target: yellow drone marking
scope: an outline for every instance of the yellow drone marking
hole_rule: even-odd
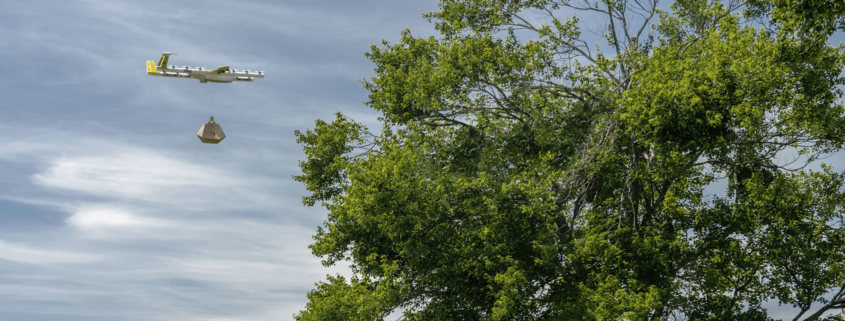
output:
[[[158,73],[156,69],[155,65],[153,61],[147,61],[146,66],[147,64],[147,72],[156,74]]]

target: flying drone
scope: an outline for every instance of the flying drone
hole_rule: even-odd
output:
[[[181,67],[167,64],[172,53],[168,52],[164,52],[156,65],[153,61],[147,61],[147,74],[153,76],[184,78],[193,78],[197,79],[202,83],[212,82],[219,83],[230,83],[236,81],[252,82],[256,78],[263,78],[265,72],[245,70],[239,71],[228,66],[221,66],[212,70],[208,70],[202,67],[193,68],[189,66],[183,66]],[[214,121],[214,117],[211,116],[210,121],[202,125],[197,135],[202,143],[213,144],[217,144],[226,137],[220,125]]]
[[[252,82],[256,78],[264,78],[264,71],[255,71],[230,69],[230,66],[221,66],[215,69],[210,70],[203,67],[198,67],[167,65],[169,58],[173,54],[169,52],[163,52],[157,65],[152,61],[147,61],[147,74],[153,76],[184,78],[193,78],[197,79],[202,83],[212,82],[219,83],[230,83],[236,81]]]

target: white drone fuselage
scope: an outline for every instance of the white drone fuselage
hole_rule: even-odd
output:
[[[222,83],[230,83],[236,81],[252,82],[256,78],[264,78],[264,71],[241,70],[231,69],[227,66],[222,66],[211,70],[201,67],[167,65],[168,59],[171,54],[166,52],[162,54],[158,64],[154,64],[153,61],[147,61],[147,74],[153,76],[184,78],[194,78],[200,80],[201,83],[211,82]]]
[[[171,65],[164,68],[157,68],[160,76],[172,77],[193,78],[199,79],[203,83],[208,82],[229,83],[235,81],[252,81],[256,78],[263,78],[264,76],[263,71],[240,71],[232,69],[233,70],[208,70],[202,67],[192,68],[188,66],[179,67],[177,66]]]

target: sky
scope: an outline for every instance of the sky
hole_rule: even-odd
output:
[[[305,157],[293,134],[339,112],[374,126],[377,113],[362,106],[368,95],[357,81],[370,76],[374,67],[363,54],[384,39],[395,43],[405,27],[420,37],[434,34],[433,26],[419,15],[437,9],[437,0],[370,0],[222,1],[30,0],[0,2],[0,146],[0,320],[288,320],[306,304],[306,293],[328,274],[350,275],[347,266],[323,267],[307,248],[318,225],[326,218],[325,209],[300,204],[307,191],[290,177],[299,174],[298,161]],[[267,76],[252,83],[202,84],[197,80],[146,76],[145,60],[157,60],[163,51],[174,52],[169,64],[214,68],[225,64],[237,69],[263,70]],[[212,114],[228,136],[218,145],[201,144],[195,133]],[[773,311],[787,311],[775,303],[767,305]]]
[[[368,94],[357,81],[369,77],[374,67],[363,54],[384,39],[395,43],[404,27],[419,35],[433,34],[433,27],[420,14],[438,9],[436,0],[215,1],[30,0],[0,2],[0,93],[4,99],[0,105],[0,320],[288,320],[306,304],[306,293],[328,274],[349,274],[347,266],[325,268],[307,247],[318,225],[326,219],[325,208],[302,206],[305,187],[291,179],[304,155],[293,134],[340,111],[360,121],[371,122],[378,115],[362,105]],[[157,61],[163,51],[174,52],[169,64],[214,68],[225,64],[240,70],[263,70],[267,76],[252,83],[202,84],[197,80],[146,76],[145,60]],[[195,133],[213,115],[228,137],[218,145],[201,144]]]

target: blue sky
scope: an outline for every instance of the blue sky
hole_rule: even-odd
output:
[[[348,274],[346,267],[323,268],[307,247],[316,228],[325,218],[325,209],[302,207],[303,186],[292,180],[303,154],[292,133],[340,111],[364,121],[373,121],[376,115],[361,104],[368,96],[356,80],[369,76],[373,67],[363,54],[383,39],[395,41],[404,27],[425,36],[434,30],[419,14],[436,9],[436,1],[371,0],[367,1],[0,1],[0,84],[3,99],[0,116],[0,320],[287,320],[306,303],[305,293],[328,274]],[[238,69],[263,70],[267,76],[252,83],[202,84],[198,81],[145,76],[145,60],[157,60],[163,50],[176,53],[170,63],[211,68],[226,64]],[[228,135],[220,145],[202,145],[194,134],[212,113]]]
[[[315,119],[331,119],[336,110],[372,125],[377,114],[361,105],[368,95],[356,81],[371,74],[373,65],[363,56],[371,44],[397,40],[402,29],[409,28],[416,36],[433,34],[433,27],[419,15],[436,9],[437,0],[295,1],[164,1],[84,0],[62,1],[0,1],[0,86],[3,99],[0,115],[0,320],[287,320],[305,304],[305,293],[328,274],[349,274],[345,266],[324,268],[308,249],[313,233],[326,216],[324,209],[303,207],[299,200],[307,191],[290,177],[299,173],[298,161],[304,157],[292,131],[312,126]],[[227,64],[237,69],[264,70],[267,76],[252,83],[201,84],[196,80],[150,77],[145,74],[145,60],[157,60],[162,51],[175,52],[170,64],[211,67]],[[220,145],[202,145],[194,134],[212,113],[228,135]]]

